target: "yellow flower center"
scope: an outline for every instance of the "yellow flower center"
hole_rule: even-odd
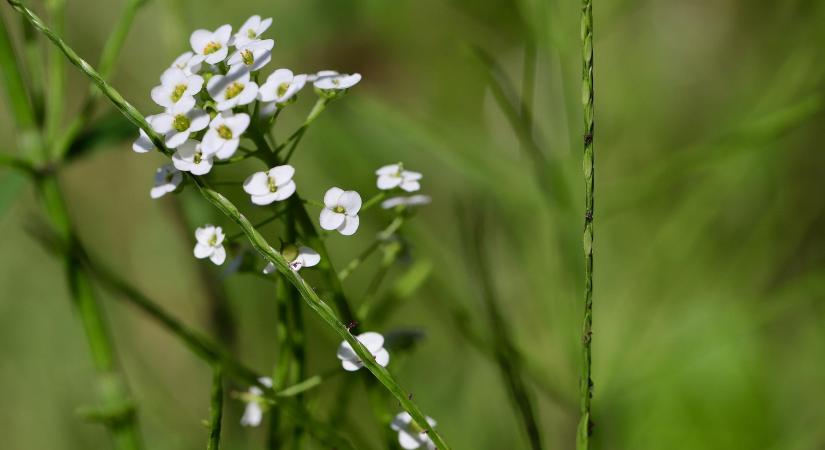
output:
[[[182,98],[187,89],[187,85],[185,84],[179,84],[177,85],[176,85],[172,92],[171,97],[172,102],[176,102]]]
[[[254,62],[254,57],[253,53],[249,50],[242,50],[241,53],[241,57],[245,65],[252,65]]]
[[[221,49],[222,45],[216,42],[212,41],[213,42],[210,42],[205,46],[203,51],[205,55],[208,55],[213,53]]]
[[[202,161],[202,153],[200,152],[196,152],[194,156],[194,162],[196,165],[201,163]]]
[[[256,32],[252,29],[251,28],[247,30],[247,36],[251,39],[255,39],[257,36]]]
[[[176,131],[181,132],[188,130],[191,124],[190,120],[187,116],[183,114],[178,114],[180,115],[176,115],[173,121],[173,126]]]
[[[208,242],[208,245],[214,247],[217,243],[218,237],[217,233],[216,233],[212,235]]]
[[[217,130],[218,135],[222,138],[226,140],[232,139],[233,135],[232,131],[228,126],[224,125],[220,125]]]
[[[268,188],[271,193],[275,193],[277,190],[277,185],[275,179],[272,177],[268,177],[267,180],[267,184]]]
[[[333,208],[333,212],[338,213],[342,213],[342,214],[346,212],[345,208],[339,205]]]
[[[290,82],[284,82],[279,85],[277,89],[277,93],[278,97],[281,97],[285,95],[288,90],[290,86]]]
[[[225,90],[225,99],[231,99],[239,95],[244,89],[244,85],[238,82],[234,82],[228,86]]]

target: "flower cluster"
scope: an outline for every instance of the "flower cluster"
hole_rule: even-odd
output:
[[[360,82],[361,74],[346,74],[325,70],[312,74],[297,74],[286,68],[277,68],[264,78],[262,72],[273,59],[274,40],[261,37],[272,25],[272,18],[263,19],[257,15],[249,18],[234,35],[231,25],[223,25],[214,30],[199,29],[193,32],[189,38],[190,49],[176,58],[161,75],[158,84],[150,92],[151,99],[163,110],[145,119],[171,155],[172,162],[157,169],[150,195],[154,199],[181,190],[187,180],[196,179],[201,183],[209,184],[208,176],[219,165],[238,162],[252,155],[267,163],[267,168],[249,174],[244,181],[238,183],[255,207],[269,207],[292,198],[298,189],[295,167],[286,163],[290,157],[278,154],[279,148],[269,143],[269,130],[281,111],[296,101],[298,94],[310,83],[319,99],[310,116]],[[376,171],[376,186],[381,192],[365,202],[357,191],[331,187],[325,193],[317,221],[321,229],[350,236],[356,233],[360,224],[359,213],[381,199],[383,209],[395,209],[398,215],[411,206],[429,203],[430,198],[421,194],[409,195],[420,190],[423,174],[405,169],[402,163],[384,165]],[[226,235],[221,227],[208,224],[195,230],[194,256],[222,266],[226,261],[234,237]],[[318,265],[322,260],[319,252],[298,242],[282,243],[280,254],[293,272]],[[241,423],[246,426],[258,426],[269,405],[261,388],[254,386],[241,396],[247,404]],[[431,447],[431,441],[417,429],[409,415],[396,417],[391,427],[399,432],[399,441],[404,448]],[[386,368],[391,357],[379,332],[366,332],[357,336],[376,364]],[[365,365],[348,341],[339,345],[337,356],[344,371],[357,371]],[[153,141],[143,130],[131,147],[136,153],[147,153],[155,148]],[[232,258],[227,271],[240,270],[242,266],[242,252]],[[273,219],[288,208],[303,207],[299,202],[291,202],[277,210]],[[269,275],[277,269],[273,262],[267,262],[262,272]],[[272,379],[261,378],[261,386],[272,387]],[[401,194],[386,199],[387,194]]]

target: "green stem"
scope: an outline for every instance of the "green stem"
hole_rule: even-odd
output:
[[[223,380],[222,369],[220,365],[216,364],[213,370],[213,379],[211,393],[210,422],[210,429],[209,438],[207,446],[207,450],[218,450],[220,444],[221,424],[223,409]]]
[[[65,60],[57,49],[51,47],[48,56],[48,82],[46,98],[45,129],[45,141],[51,145],[55,140],[61,125],[65,101]],[[46,2],[46,7],[53,24],[54,32],[59,35],[63,34],[65,26],[65,0],[50,0]]]
[[[36,116],[35,111],[30,101],[20,70],[21,65],[15,53],[9,33],[9,29],[0,16],[0,73],[2,76],[8,101],[11,105],[11,109],[18,126],[22,129],[32,129],[36,124]]]
[[[380,202],[387,197],[387,191],[382,191],[377,194],[371,198],[364,202],[360,210],[360,211],[364,211],[372,207]]]
[[[379,248],[381,244],[391,237],[392,237],[403,224],[405,220],[404,216],[397,216],[386,228],[379,233],[377,237],[359,256],[354,259],[345,267],[339,272],[338,277],[342,282],[355,270],[359,267],[361,263],[365,260],[374,252]]]
[[[300,142],[307,129],[312,122],[325,110],[326,106],[330,103],[331,99],[323,97],[320,97],[316,102],[312,109],[305,120],[304,124],[295,132],[282,144],[276,148],[276,153],[280,152],[281,149],[289,145],[289,148],[283,160],[286,164],[291,158],[297,146]]]
[[[583,245],[585,261],[585,280],[584,311],[582,331],[582,370],[580,378],[580,411],[581,415],[577,435],[577,450],[588,450],[590,446],[591,424],[591,405],[593,386],[591,375],[592,315],[593,301],[593,248],[594,234],[593,227],[594,205],[594,149],[593,145],[594,117],[593,25],[591,0],[582,0],[581,32],[582,48],[582,93],[584,136],[583,157],[583,169],[585,185],[585,215],[583,237]]]

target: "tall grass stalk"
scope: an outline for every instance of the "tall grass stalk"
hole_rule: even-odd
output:
[[[220,364],[215,364],[213,370],[213,375],[211,395],[210,418],[209,426],[210,428],[209,438],[207,446],[207,450],[219,450],[220,445],[221,427],[223,408],[223,372]]]
[[[583,0],[581,22],[582,60],[582,98],[584,127],[583,170],[585,185],[585,214],[583,238],[585,265],[584,313],[582,331],[582,369],[580,381],[580,419],[577,435],[577,450],[586,450],[590,448],[591,423],[591,406],[593,386],[591,375],[592,368],[591,361],[593,293],[594,189],[594,113],[593,24],[591,0]]]
[[[292,269],[282,255],[269,244],[247,218],[225,197],[212,189],[199,177],[189,177],[203,196],[221,212],[240,227],[254,248],[268,261],[274,264],[277,270],[293,285],[307,305],[343,339],[349,343],[366,367],[411,415],[416,423],[425,430],[438,448],[442,450],[446,450],[450,448],[426,420],[425,416],[407,393],[398,384],[389,372],[375,361],[369,351],[352,335],[347,327],[338,317],[329,305],[323,301],[309,284]],[[170,151],[148,124],[145,118],[113,88],[106,81],[94,68],[81,58],[35,14],[18,0],[8,0],[9,4],[26,18],[37,29],[46,35],[66,56],[69,60],[91,79],[121,112],[133,123],[144,130],[158,149],[169,156]],[[293,203],[299,203],[301,208],[294,208],[299,213],[297,218],[299,226],[306,232],[315,229],[296,194],[292,199]],[[331,276],[337,283],[330,284],[340,290],[340,282],[335,272],[330,270]],[[342,305],[346,304],[345,297],[341,294],[335,296]],[[324,246],[319,246],[319,254]],[[251,384],[261,384],[255,380]]]

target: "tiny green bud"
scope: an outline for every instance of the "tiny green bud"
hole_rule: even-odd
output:
[[[281,253],[284,258],[289,262],[293,262],[298,257],[299,251],[298,247],[293,244],[287,244],[282,247]]]

